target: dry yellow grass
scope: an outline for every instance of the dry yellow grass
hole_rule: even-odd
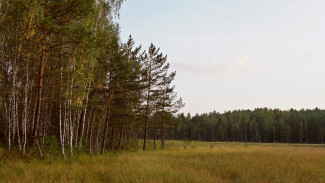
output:
[[[200,142],[186,143],[186,149],[184,142],[176,141],[169,141],[165,150],[148,151],[144,152],[140,151],[133,152],[109,153],[102,156],[98,155],[93,156],[87,155],[83,155],[76,158],[64,160],[32,160],[28,162],[21,160],[16,160],[4,161],[0,163],[0,178],[1,182],[133,182],[225,182],[325,182],[325,148],[320,146],[297,146],[281,144],[251,144],[247,147],[240,143],[206,143]]]

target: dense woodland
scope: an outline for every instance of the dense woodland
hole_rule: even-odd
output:
[[[123,0],[0,0],[0,132],[1,146],[10,150],[20,151],[23,155],[27,152],[36,152],[42,155],[51,147],[57,149],[65,157],[67,153],[72,156],[76,150],[82,150],[90,153],[99,152],[103,153],[107,149],[121,150],[139,144],[139,135],[145,151],[150,129],[155,129],[154,137],[164,139],[165,128],[177,123],[176,113],[184,105],[181,99],[176,96],[172,83],[177,73],[170,71],[167,56],[152,44],[147,50],[135,46],[135,42],[131,36],[127,42],[123,43],[119,36],[118,13]]]
[[[286,111],[277,109],[259,108],[252,111],[250,110],[241,110],[229,111],[222,114],[214,112],[194,116],[181,114],[180,117],[183,122],[174,129],[169,130],[169,137],[175,139],[210,141],[222,141],[253,142],[271,143],[275,142],[288,143],[309,143],[313,144],[324,143],[325,137],[325,110],[321,110],[317,108],[313,110],[300,110],[298,111],[293,109]]]
[[[149,48],[144,49],[136,45],[132,37],[126,42],[122,42],[119,35],[120,29],[117,21],[123,0],[0,0],[0,147],[19,152],[23,154],[36,152],[42,155],[47,152],[55,150],[64,156],[73,156],[75,151],[94,153],[104,153],[106,149],[119,150],[142,145],[143,150],[147,149],[147,139],[154,140],[154,148],[156,148],[156,139],[161,140],[161,148],[164,148],[164,139],[215,141],[285,142],[304,143],[323,143],[325,131],[325,111],[321,110],[285,111],[265,109],[257,109],[253,111],[233,111],[222,114],[212,113],[192,116],[176,115],[184,105],[182,99],[177,97],[172,83],[177,73],[169,70],[168,58],[152,43]]]

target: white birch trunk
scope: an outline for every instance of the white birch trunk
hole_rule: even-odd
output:
[[[61,64],[60,77],[60,83],[59,100],[59,127],[60,139],[61,151],[64,158],[66,158],[64,146],[65,141],[64,140],[64,135],[65,137],[64,131],[65,133],[64,126],[62,130],[62,103],[61,98],[63,97],[61,97],[62,81],[62,73],[63,67]]]

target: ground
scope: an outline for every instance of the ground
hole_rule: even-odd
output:
[[[165,150],[149,150],[144,152],[140,150],[118,152],[109,152],[104,155],[82,155],[64,160],[59,158],[54,159],[48,158],[42,160],[36,159],[7,159],[1,158],[0,167],[0,182],[122,182],[159,182],[163,183],[168,182],[325,182],[325,147],[320,145],[276,144],[253,144],[249,143],[247,147],[242,143],[217,143],[199,142],[167,141]]]

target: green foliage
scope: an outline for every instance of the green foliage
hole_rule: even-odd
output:
[[[44,138],[44,142],[42,146],[42,149],[46,150],[49,153],[46,153],[51,155],[51,154],[55,156],[59,156],[60,154],[60,150],[59,152],[60,148],[59,143],[56,136],[47,136],[45,137]]]

